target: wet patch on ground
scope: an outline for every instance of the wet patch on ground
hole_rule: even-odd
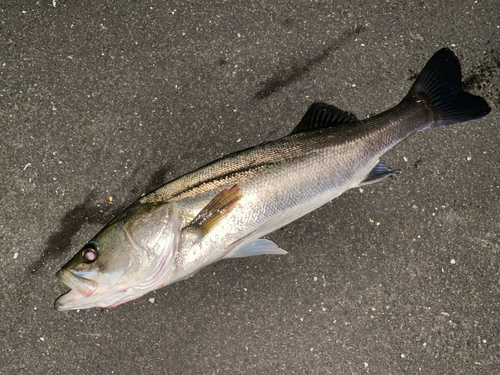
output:
[[[340,38],[318,54],[300,64],[295,65],[286,70],[281,71],[277,73],[272,77],[264,82],[263,83],[263,88],[254,95],[254,98],[259,99],[265,99],[277,91],[301,79],[311,68],[324,61],[330,55],[348,42],[353,38],[366,30],[365,26],[359,26],[351,30],[344,32]]]

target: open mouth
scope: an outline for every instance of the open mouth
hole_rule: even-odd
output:
[[[64,284],[72,289],[59,297],[55,302],[55,308],[60,311],[64,310],[73,309],[72,304],[78,301],[92,296],[96,291],[98,287],[98,282],[90,278],[85,274],[87,277],[82,277],[83,273],[79,273],[78,271],[64,270],[59,270],[55,276]]]
[[[63,283],[72,289],[75,289],[82,295],[86,298],[91,296],[97,290],[98,284],[96,281],[89,278],[83,277],[81,273],[74,271],[69,270],[65,271],[61,270],[57,272],[56,277]]]

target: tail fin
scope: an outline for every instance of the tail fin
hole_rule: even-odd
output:
[[[435,53],[427,63],[417,78],[410,91],[407,98],[412,97],[412,99],[423,100],[432,108],[434,114],[435,122],[430,126],[435,127],[454,124],[479,118],[488,114],[491,109],[485,100],[481,97],[473,95],[464,91],[461,86],[461,69],[459,61],[452,51],[446,48],[443,48]]]

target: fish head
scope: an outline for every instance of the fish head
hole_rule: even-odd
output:
[[[148,204],[131,206],[111,222],[79,251],[56,274],[56,278],[72,289],[55,300],[55,307],[58,311],[96,307],[114,307],[143,295],[166,284],[174,265],[174,257],[177,247],[177,240],[179,236],[179,225],[172,208],[167,205]]]

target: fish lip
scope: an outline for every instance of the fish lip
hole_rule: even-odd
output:
[[[77,271],[69,270],[65,270],[61,269],[56,273],[56,277],[64,284],[72,289],[65,294],[72,292],[80,294],[82,297],[87,298],[94,294],[97,290],[98,286],[98,282],[91,278],[81,276],[84,274]]]
[[[77,271],[73,271],[68,269],[61,269],[55,274],[59,281],[72,289],[61,295],[55,300],[54,305],[55,309],[59,311],[63,311],[81,308],[81,307],[85,308],[85,304],[84,300],[93,295],[94,295],[98,288],[98,282],[92,278],[88,277],[83,277],[84,274],[88,276],[88,273],[81,273]]]
[[[84,296],[79,293],[79,292],[72,289],[72,290],[69,291],[61,295],[55,300],[54,305],[55,309],[59,311],[63,311],[70,310],[78,308],[79,307],[75,307],[77,302],[85,298]]]

